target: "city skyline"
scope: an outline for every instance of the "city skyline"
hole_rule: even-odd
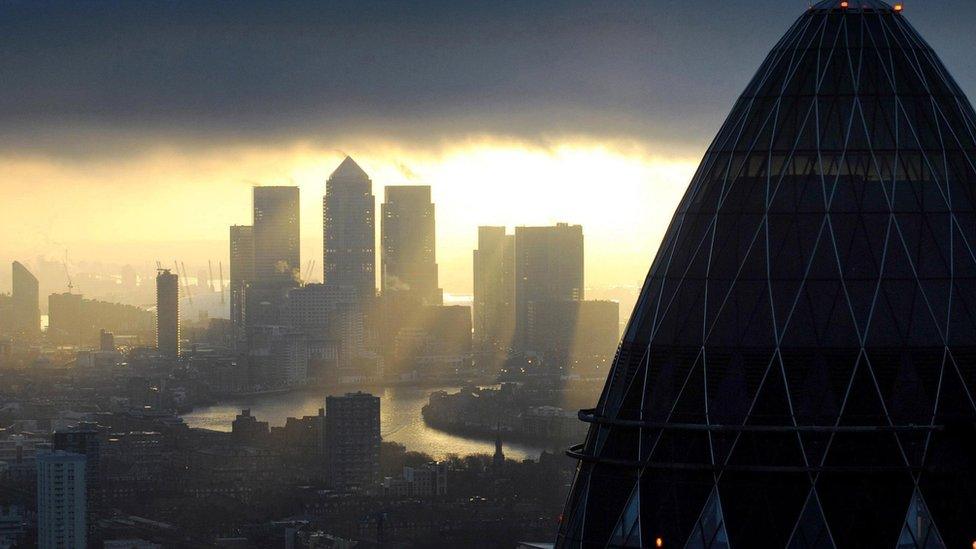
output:
[[[190,127],[193,94],[186,91],[163,97],[175,116],[166,123],[139,101],[117,120],[102,105],[107,96],[78,74],[65,75],[86,92],[60,104],[61,120],[40,112],[37,124],[26,130],[21,109],[37,71],[29,62],[3,70],[13,79],[0,118],[9,122],[0,136],[0,163],[5,166],[5,183],[0,190],[0,232],[21,236],[0,244],[0,260],[32,260],[38,255],[60,259],[67,248],[74,259],[146,266],[175,256],[198,265],[227,258],[223,239],[227,224],[246,224],[251,184],[301,186],[304,258],[322,257],[319,202],[328,175],[348,153],[372,176],[377,197],[386,185],[429,184],[441,212],[437,237],[445,292],[469,293],[471,274],[468,255],[475,247],[477,225],[549,224],[564,220],[585,225],[595,252],[587,258],[591,284],[603,286],[632,285],[643,277],[672,212],[715,126],[776,35],[761,28],[753,33],[746,24],[718,30],[699,21],[702,9],[716,20],[788,22],[807,3],[764,0],[737,5],[721,1],[704,8],[671,3],[596,9],[570,3],[559,20],[565,26],[536,37],[526,28],[511,29],[512,46],[487,51],[493,74],[499,74],[498,58],[509,59],[522,47],[527,78],[524,89],[497,83],[488,96],[504,118],[485,116],[456,94],[446,94],[444,106],[425,105],[416,95],[431,88],[411,73],[395,72],[417,92],[405,105],[394,101],[384,112],[358,115],[376,104],[362,93],[347,117],[338,117],[333,106],[354,100],[337,96],[344,90],[358,90],[363,66],[350,61],[352,73],[319,93],[306,81],[282,83],[300,90],[304,102],[284,105],[238,131],[222,107]],[[976,7],[963,1],[931,3],[909,2],[905,10],[943,56],[965,90],[976,89],[976,74],[965,53],[976,46],[970,33],[954,32]],[[471,41],[486,41],[511,14],[503,8],[467,12],[463,2],[450,13],[464,22]],[[178,5],[152,21],[133,13],[133,28],[145,28],[149,37],[141,52],[162,48],[157,25],[196,24],[191,9]],[[40,20],[4,18],[4,38],[14,51],[34,33],[67,25],[64,16]],[[718,59],[708,59],[688,45],[715,31],[728,46]],[[392,15],[365,8],[361,31],[389,25]],[[386,40],[380,50],[415,65],[423,44],[401,54]],[[132,30],[103,21],[108,37],[132,41]],[[516,195],[542,207],[512,209],[497,198]],[[479,58],[463,48],[447,56],[453,67]],[[223,71],[226,65],[199,52],[208,46],[194,38],[187,47]],[[582,75],[585,88],[553,85],[547,76],[565,84],[573,73]],[[88,208],[111,207],[112,216],[86,221]],[[339,29],[358,28],[354,14],[329,24]],[[542,3],[529,15],[551,17],[554,4]],[[31,110],[54,103],[43,93],[29,103]],[[535,113],[525,94],[553,106]],[[124,78],[118,85],[135,94],[142,83]],[[47,60],[35,63],[64,75],[63,65]],[[287,10],[273,20],[286,27],[295,18]],[[448,32],[442,40],[463,43],[463,31]],[[637,212],[642,203],[661,204],[653,212]],[[160,70],[177,79],[179,68],[167,65]],[[587,20],[600,24],[590,32],[580,30]],[[233,18],[247,21],[256,15],[247,10]],[[294,63],[313,63],[300,50]],[[143,54],[134,54],[122,62],[135,65]],[[66,8],[56,3],[48,8],[55,16]],[[254,88],[253,81],[243,81],[239,93]],[[193,69],[184,76],[192,83],[200,76]],[[656,52],[647,58],[635,56],[638,50]],[[268,90],[255,90],[255,98],[269,96]],[[554,68],[542,62],[548,57],[558,61]],[[421,16],[405,7],[400,15]],[[258,62],[253,71],[269,70]],[[621,204],[614,196],[633,198]],[[566,45],[575,36],[581,44]]]
[[[976,113],[966,91],[976,89],[976,3],[971,0],[536,1],[194,0],[0,0],[0,167],[0,520],[0,547],[206,548],[211,547],[452,547],[524,549],[643,548],[976,548]]]

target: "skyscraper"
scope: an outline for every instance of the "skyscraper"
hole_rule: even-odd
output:
[[[98,425],[91,423],[82,423],[68,429],[56,431],[53,435],[53,450],[85,456],[85,482],[87,526],[90,532],[93,526],[93,515],[100,504],[100,478],[102,438],[98,430]]]
[[[288,295],[289,324],[292,328],[305,334],[309,345],[310,363],[316,368],[330,371],[314,371],[313,375],[335,379],[340,370],[348,370],[364,353],[364,340],[363,317],[357,290],[349,286],[332,286],[321,284],[307,284],[302,287],[291,290]]]
[[[382,287],[384,294],[395,292],[402,294],[409,294],[422,304],[437,305],[442,304],[442,292],[438,285],[438,267],[436,262],[435,209],[431,201],[431,188],[427,186],[390,186],[385,188],[385,200],[382,206],[382,223],[381,230],[382,252]]]
[[[84,549],[86,545],[87,528],[86,505],[86,459],[84,455],[56,451],[37,456],[37,508],[38,548],[43,549],[76,548]]]
[[[233,324],[235,332],[235,341],[241,340],[243,333],[245,314],[245,291],[247,284],[254,280],[254,259],[255,255],[253,226],[244,226],[236,225],[230,227],[230,318]]]
[[[364,304],[369,304],[375,295],[376,286],[375,261],[375,198],[372,192],[372,183],[368,176],[351,157],[346,157],[326,182],[326,192],[323,198],[323,237],[324,245],[323,268],[323,282],[330,286],[348,286],[355,287]]]
[[[570,450],[580,463],[558,536],[560,547],[672,547],[971,547],[976,537],[976,316],[976,222],[976,112],[936,55],[897,9],[879,0],[824,1],[810,7],[774,47],[718,132],[680,204],[654,260],[597,408],[579,413],[591,426],[586,442]]]
[[[299,188],[287,186],[268,186],[253,188],[253,234],[254,256],[254,280],[260,284],[268,284],[297,285],[300,278],[300,233]]]
[[[529,304],[535,301],[556,301],[567,300],[576,301],[584,299],[584,269],[583,232],[581,226],[559,223],[554,226],[532,227],[515,227],[515,278],[516,348],[524,352],[527,335]]]
[[[159,269],[156,279],[156,299],[157,315],[156,338],[157,350],[166,357],[177,358],[180,353],[180,326],[179,303],[179,276],[168,269]]]
[[[379,482],[379,456],[381,439],[380,430],[380,398],[366,393],[359,392],[338,396],[327,396],[326,401],[326,439],[331,481],[334,487],[340,489],[357,488],[363,490],[370,490]]]
[[[478,351],[483,352],[504,351],[511,347],[515,324],[515,236],[506,234],[506,228],[483,226],[478,228],[478,249],[473,252],[473,314],[474,338]]]
[[[37,335],[40,331],[39,286],[37,278],[22,264],[16,261],[12,265],[12,296],[13,332],[31,337]]]

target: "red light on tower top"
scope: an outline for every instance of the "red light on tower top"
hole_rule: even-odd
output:
[[[840,7],[843,9],[847,9],[849,6],[849,2],[846,0],[844,0],[840,2]]]

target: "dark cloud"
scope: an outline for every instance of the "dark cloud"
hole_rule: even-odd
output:
[[[698,144],[707,140],[770,47],[807,4],[806,0],[476,1],[210,1],[75,0],[58,2],[0,0],[0,147],[84,155],[95,142],[122,150],[152,139],[216,142],[312,139],[335,145],[349,135],[377,135],[435,143],[475,133],[534,140],[567,133]],[[976,14],[973,0],[916,0],[907,3],[907,15],[940,53],[966,90],[976,85],[976,70],[970,52],[976,49],[976,38],[968,28]]]

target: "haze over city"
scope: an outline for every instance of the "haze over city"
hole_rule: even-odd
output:
[[[247,2],[205,7],[187,3],[48,3],[40,7],[14,1],[0,4],[0,65],[5,81],[0,103],[0,235],[0,259],[30,262],[40,255],[61,262],[67,248],[70,260],[148,266],[178,258],[190,266],[191,276],[209,260],[226,260],[226,225],[246,222],[252,185],[299,185],[302,191],[302,257],[321,257],[320,201],[326,177],[347,153],[357,159],[378,186],[413,183],[430,184],[438,211],[438,254],[447,293],[471,294],[470,252],[476,241],[476,225],[548,224],[561,220],[585,225],[588,286],[639,286],[673,211],[715,129],[761,59],[806,1],[759,0],[750,2],[542,2],[481,5],[463,2],[385,3]],[[976,68],[970,54],[976,41],[965,29],[976,7],[964,0],[910,2],[912,21],[931,42],[966,90],[976,87]],[[9,288],[9,274],[1,273],[0,289]]]
[[[625,548],[976,549],[976,111],[969,99],[976,91],[976,4],[971,0],[534,1],[246,0],[0,0],[0,549],[200,549]]]

